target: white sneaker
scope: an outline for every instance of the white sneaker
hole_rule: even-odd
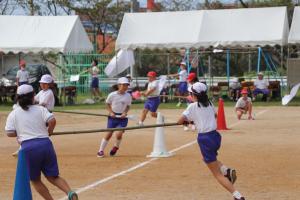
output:
[[[192,130],[196,130],[196,129],[195,125],[192,125],[191,128]]]
[[[181,106],[181,102],[177,102],[179,103],[175,106],[180,107]]]
[[[142,121],[140,121],[136,124],[139,126],[144,126],[144,125]]]
[[[184,131],[188,131],[190,129],[186,126],[184,126]]]

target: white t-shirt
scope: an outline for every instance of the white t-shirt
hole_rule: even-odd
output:
[[[97,66],[93,66],[92,69],[92,77],[98,77],[99,70]]]
[[[49,120],[54,118],[54,115],[51,113],[45,108],[41,106],[37,105],[33,105],[28,107],[30,108],[26,111],[24,110],[20,107],[15,108],[8,116],[7,119],[5,129],[6,132],[15,131],[17,134],[18,141],[21,142],[32,139],[41,138],[45,138],[49,137],[48,135],[48,131],[46,125],[46,124]]]
[[[148,83],[147,91],[149,91],[155,88],[155,90],[147,96],[150,97],[156,97],[160,95],[159,86],[159,81],[155,80],[153,81]]]
[[[125,111],[126,107],[131,105],[132,99],[131,95],[129,93],[125,92],[124,94],[121,94],[117,91],[115,91],[111,93],[107,96],[106,103],[111,105],[112,111],[115,113],[123,113]]]
[[[42,90],[34,97],[35,101],[39,103],[39,105],[45,105],[46,108],[50,111],[54,109],[55,101],[55,99],[53,93],[51,89],[47,89],[46,91]]]
[[[19,82],[28,82],[29,76],[29,72],[26,70],[21,70],[21,69],[17,71],[16,79],[17,78],[19,78]]]
[[[255,87],[259,89],[267,89],[269,85],[269,82],[267,80],[263,79],[262,80],[256,79],[254,82]]]
[[[240,97],[237,102],[235,107],[238,108],[245,108],[245,107],[249,101],[249,103],[252,103],[251,100],[250,96],[249,98],[248,96],[246,100],[245,101],[243,97]]]
[[[241,84],[238,82],[230,82],[229,87],[232,89],[237,89],[241,87]]]
[[[186,82],[187,80],[188,75],[187,70],[182,70],[178,73],[179,75],[179,82]]]
[[[217,126],[216,124],[215,113],[215,109],[213,105],[212,106],[204,107],[205,106],[198,107],[198,102],[193,102],[195,103],[191,103],[182,114],[183,115],[188,119],[186,120],[192,121],[194,122],[197,129],[199,133],[204,133],[216,130]]]

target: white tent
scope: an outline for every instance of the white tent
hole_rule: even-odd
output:
[[[288,39],[288,43],[292,44],[299,43],[300,43],[300,7],[295,7],[294,10],[293,18],[290,31],[289,37]]]
[[[286,7],[273,7],[271,8],[228,9],[224,10],[203,10],[197,11],[175,12],[133,13],[128,13],[124,16],[116,43],[116,49],[157,48],[189,48],[193,47],[197,48],[201,47],[218,46],[249,46],[282,45],[286,44],[288,35],[288,24]]]
[[[93,50],[93,47],[84,29],[78,16],[0,16],[0,52],[8,53],[11,52],[16,54],[20,52],[27,53],[41,53],[39,52],[47,53],[51,52],[56,53],[70,53],[89,52]]]

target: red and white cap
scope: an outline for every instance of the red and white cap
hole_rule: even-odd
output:
[[[182,65],[186,66],[186,62],[183,61],[179,64]]]
[[[157,76],[156,72],[152,71],[149,71],[147,74],[148,77],[156,77]]]
[[[128,84],[129,86],[129,81],[126,77],[122,77],[118,79],[117,83],[120,84]]]
[[[48,84],[53,82],[53,79],[51,75],[47,74],[46,74],[42,76],[40,81],[38,82],[43,83],[47,83]]]
[[[19,95],[23,95],[33,92],[33,87],[30,85],[24,84],[20,86],[17,88],[17,94]]]
[[[193,84],[191,89],[193,93],[197,93],[206,92],[207,90],[207,86],[204,84],[200,82],[197,82]]]

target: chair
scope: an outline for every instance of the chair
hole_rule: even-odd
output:
[[[77,90],[76,86],[67,86],[63,88],[61,88],[61,97],[65,95],[67,98],[67,102],[65,102],[69,105],[74,105],[77,99]]]
[[[274,99],[280,96],[280,89],[281,91],[280,85],[280,81],[276,81],[278,80],[274,81],[269,81],[269,85],[268,88],[270,91],[270,93],[273,99]]]
[[[218,84],[217,84],[220,89],[221,96],[224,97],[228,97],[229,96],[228,92],[229,94],[229,83],[227,82],[218,82]]]

